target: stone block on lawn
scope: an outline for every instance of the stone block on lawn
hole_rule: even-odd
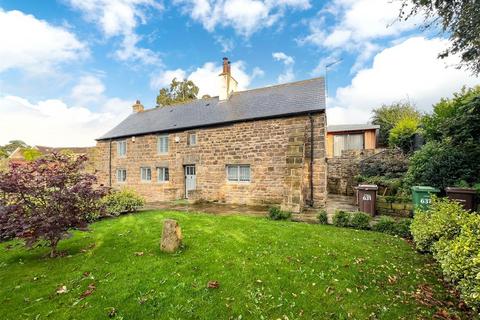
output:
[[[181,229],[176,220],[169,219],[164,220],[162,233],[161,244],[160,246],[162,251],[171,253],[175,252],[179,248],[182,243],[182,236]]]

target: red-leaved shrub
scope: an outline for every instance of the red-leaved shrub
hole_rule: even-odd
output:
[[[0,225],[0,232],[6,237],[12,236],[24,239],[28,247],[42,240],[46,240],[51,248],[50,256],[55,257],[58,242],[72,229],[84,230],[88,227],[88,217],[102,209],[99,199],[105,195],[107,191],[106,187],[96,186],[96,176],[82,171],[87,160],[85,156],[76,157],[54,153],[38,159],[32,162],[18,163],[11,163],[8,170],[0,173]]]

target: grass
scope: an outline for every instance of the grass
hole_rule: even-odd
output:
[[[428,257],[417,254],[404,240],[379,233],[317,225],[271,221],[261,218],[238,216],[219,216],[160,211],[150,211],[101,221],[91,225],[91,232],[75,232],[73,237],[60,242],[59,249],[67,251],[67,256],[53,259],[47,258],[48,248],[25,249],[14,242],[0,244],[0,319],[108,319],[109,315],[116,319],[302,319],[402,319],[431,318],[436,309],[419,303],[414,294],[420,286],[427,284],[432,288],[435,299],[450,300],[445,289],[437,279],[436,267]],[[184,248],[176,254],[165,254],[158,251],[163,218],[173,218],[179,220],[184,236]],[[207,282],[215,279],[221,285],[216,289],[207,289]],[[93,284],[94,292],[82,299],[81,295]],[[56,293],[61,286],[66,286],[67,293]]]

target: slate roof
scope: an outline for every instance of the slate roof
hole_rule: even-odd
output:
[[[132,114],[118,125],[97,140],[102,140],[151,133],[190,129],[208,126],[238,122],[250,120],[271,118],[292,115],[321,112],[325,110],[324,78],[316,78],[312,79],[257,89],[235,92],[228,100],[220,101],[218,97],[197,100],[182,104],[151,109],[141,112]]]
[[[367,124],[347,124],[343,125],[331,125],[327,126],[327,132],[335,132],[354,131],[359,131],[366,130],[379,129],[380,127],[379,125]]]

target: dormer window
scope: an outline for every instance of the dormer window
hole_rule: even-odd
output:
[[[187,143],[189,146],[193,146],[197,144],[197,136],[195,132],[190,132],[192,133],[188,133],[188,136]]]
[[[169,150],[168,135],[164,134],[165,135],[159,135],[157,139],[157,150],[158,154],[167,154]]]
[[[126,156],[127,148],[127,142],[126,140],[122,140],[117,142],[117,152],[118,156],[122,157]]]

